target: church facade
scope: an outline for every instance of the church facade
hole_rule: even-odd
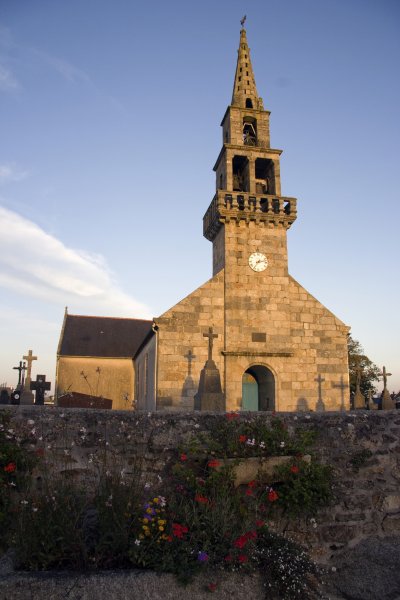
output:
[[[219,371],[226,410],[336,410],[348,408],[348,377],[347,336],[349,328],[303,288],[288,272],[287,233],[297,217],[297,199],[281,196],[280,165],[281,151],[270,147],[269,115],[257,91],[245,29],[241,29],[232,101],[222,120],[222,147],[214,167],[216,178],[216,192],[203,218],[203,234],[213,245],[213,277],[184,299],[154,320],[151,334],[142,341],[134,357],[135,380],[134,385],[135,407],[144,410],[193,410],[201,371],[209,355],[208,334],[212,327],[213,360]]]
[[[242,28],[231,104],[227,109],[222,121],[222,148],[215,164],[216,193],[204,216],[204,236],[213,243],[213,278],[155,320],[154,357],[145,346],[141,352],[148,355],[148,361],[157,365],[157,382],[153,394],[138,397],[138,407],[157,409],[192,409],[201,371],[207,358],[208,347],[205,335],[211,326],[216,337],[213,341],[213,359],[219,370],[227,410],[336,410],[347,406],[345,390],[348,384],[347,339],[348,328],[288,274],[287,233],[297,216],[296,199],[281,196],[280,151],[270,147],[269,114],[257,92],[245,30]]]

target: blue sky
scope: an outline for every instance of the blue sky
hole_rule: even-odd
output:
[[[221,146],[220,121],[231,98],[241,17],[247,13],[247,32],[258,91],[271,115],[271,146],[284,149],[281,162],[282,194],[297,197],[299,217],[289,232],[289,270],[296,279],[347,324],[373,361],[392,372],[389,389],[400,390],[399,192],[400,88],[398,69],[400,54],[400,5],[397,0],[224,0],[195,3],[178,1],[138,3],[126,0],[19,0],[0,0],[0,331],[0,382],[17,383],[14,367],[30,347],[39,357],[32,374],[43,373],[54,383],[56,350],[66,304],[72,314],[156,317],[211,277],[211,244],[202,237],[202,218],[216,188],[212,168]]]

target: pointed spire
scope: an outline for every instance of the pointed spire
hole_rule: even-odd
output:
[[[247,41],[246,32],[243,26],[244,19],[241,20],[242,28],[240,32],[240,40],[233,92],[232,99],[232,105],[246,108],[244,107],[259,109],[263,109],[263,104],[262,99],[258,95],[252,66],[250,56],[250,52]]]

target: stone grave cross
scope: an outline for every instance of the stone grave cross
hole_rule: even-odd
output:
[[[208,361],[212,361],[213,340],[213,338],[218,338],[218,334],[214,334],[213,332],[213,328],[209,327],[208,333],[204,333],[202,337],[207,337],[209,341],[208,344]]]
[[[392,376],[392,374],[391,373],[387,373],[386,368],[387,367],[383,366],[382,372],[378,374],[379,376],[383,378],[384,388],[385,391],[387,388],[387,377]]]
[[[387,377],[391,376],[392,374],[391,373],[387,373],[385,365],[384,367],[383,365],[382,372],[378,374],[379,376],[383,378],[384,389],[383,390],[382,395],[381,408],[384,410],[390,410],[395,408],[395,404],[390,395],[387,388]]]
[[[22,387],[21,386],[23,383],[23,373],[26,369],[26,365],[21,360],[19,363],[19,366],[15,367],[13,367],[13,369],[18,371],[19,372],[18,381],[18,387]]]
[[[30,389],[36,391],[35,404],[38,405],[44,405],[44,392],[50,390],[51,383],[46,381],[46,375],[37,375],[35,382],[31,382]]]
[[[31,378],[32,362],[35,360],[37,360],[37,356],[33,356],[33,354],[32,350],[29,350],[28,355],[23,356],[23,358],[27,363],[27,373],[25,381],[25,384],[28,389],[30,389]]]

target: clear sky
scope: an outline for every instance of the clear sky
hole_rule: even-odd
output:
[[[220,123],[232,93],[241,17],[247,13],[247,32],[258,91],[271,115],[271,146],[285,150],[281,159],[282,194],[297,197],[299,217],[289,232],[289,271],[298,281],[348,325],[376,365],[389,369],[389,391],[400,390],[399,180],[400,176],[400,3],[396,0],[227,0],[133,2],[129,0],[0,0],[0,383],[17,384],[14,367],[30,347],[40,359],[33,364],[33,375],[43,373],[54,383],[56,354],[65,305],[71,314],[141,317],[156,317],[211,277],[211,244],[202,237],[202,218],[214,194],[215,181],[212,169],[222,143]]]

